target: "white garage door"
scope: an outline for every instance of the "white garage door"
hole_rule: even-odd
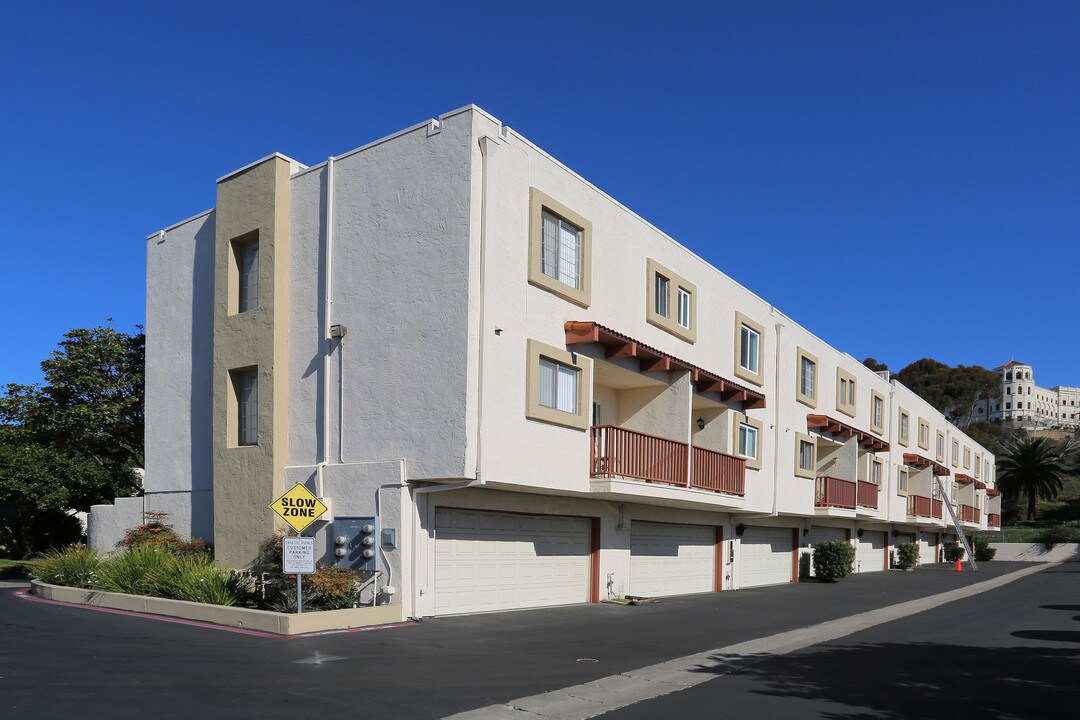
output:
[[[932,564],[937,562],[937,550],[936,546],[937,540],[937,534],[922,532],[920,535],[919,550],[920,548],[920,556],[919,560],[920,564]]]
[[[707,592],[715,590],[715,570],[716,528],[711,526],[677,525],[634,521],[631,528],[630,595],[652,597]]]
[[[436,614],[468,613],[588,602],[590,593],[591,520],[583,518],[515,515],[480,511],[437,509],[436,514],[435,567],[435,598]]]
[[[811,526],[808,541],[809,548],[803,550],[802,553],[806,557],[807,571],[808,575],[813,576],[813,546],[821,542],[833,541],[846,542],[847,538],[847,532],[842,528],[837,528],[821,526]]]
[[[862,538],[858,538],[857,553],[857,571],[861,573],[881,571],[885,569],[885,559],[886,537],[885,532],[865,530]]]
[[[740,587],[750,587],[790,582],[792,578],[792,554],[794,549],[793,532],[791,528],[747,527],[741,537],[738,563],[740,583]]]

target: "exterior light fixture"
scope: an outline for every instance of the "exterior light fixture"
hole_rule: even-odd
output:
[[[864,534],[865,530],[863,528],[859,528],[857,531],[857,536],[858,538],[862,538]]]
[[[741,537],[745,531],[746,527],[744,523],[740,523],[735,526],[735,532],[737,536]]]
[[[703,418],[700,415],[696,422],[699,431],[703,430],[706,424]]]

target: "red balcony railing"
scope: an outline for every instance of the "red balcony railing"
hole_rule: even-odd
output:
[[[1000,514],[987,513],[988,526],[994,528],[1000,528],[1001,522],[1001,518]]]
[[[857,494],[857,506],[875,509],[878,507],[879,486],[870,482],[862,481],[858,481]]]
[[[908,516],[914,517],[941,518],[943,506],[941,500],[931,498],[919,495],[909,495],[908,500],[908,508],[907,512]]]
[[[960,518],[962,522],[979,523],[981,512],[979,508],[969,505],[963,504],[959,507],[961,511]]]
[[[857,493],[856,482],[829,476],[818,476],[815,482],[815,507],[834,507],[848,509],[854,509],[856,505],[856,499]]]
[[[698,447],[692,447],[692,458],[691,487],[742,496],[745,492],[745,459]]]
[[[687,443],[680,442],[614,426],[605,425],[592,427],[591,475],[603,477],[618,476],[635,478],[653,482],[666,483],[685,487],[687,483]]]

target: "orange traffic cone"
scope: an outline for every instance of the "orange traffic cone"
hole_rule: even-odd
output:
[[[955,571],[958,572],[962,572],[962,561],[959,557],[956,561],[955,567]]]

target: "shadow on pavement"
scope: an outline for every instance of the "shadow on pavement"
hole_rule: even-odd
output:
[[[826,702],[850,708],[850,712],[826,712],[818,717],[848,720],[871,718],[890,720],[956,720],[963,717],[978,717],[987,720],[1014,720],[1018,718],[1076,717],[1076,677],[1080,669],[1080,652],[1074,649],[1018,647],[991,648],[914,643],[829,646],[820,650],[739,662],[725,656],[714,657],[720,667],[702,668],[702,672],[733,673],[760,683],[759,694]],[[1046,640],[1080,642],[1080,632],[1033,632],[1013,635]],[[944,676],[936,670],[949,667]]]

